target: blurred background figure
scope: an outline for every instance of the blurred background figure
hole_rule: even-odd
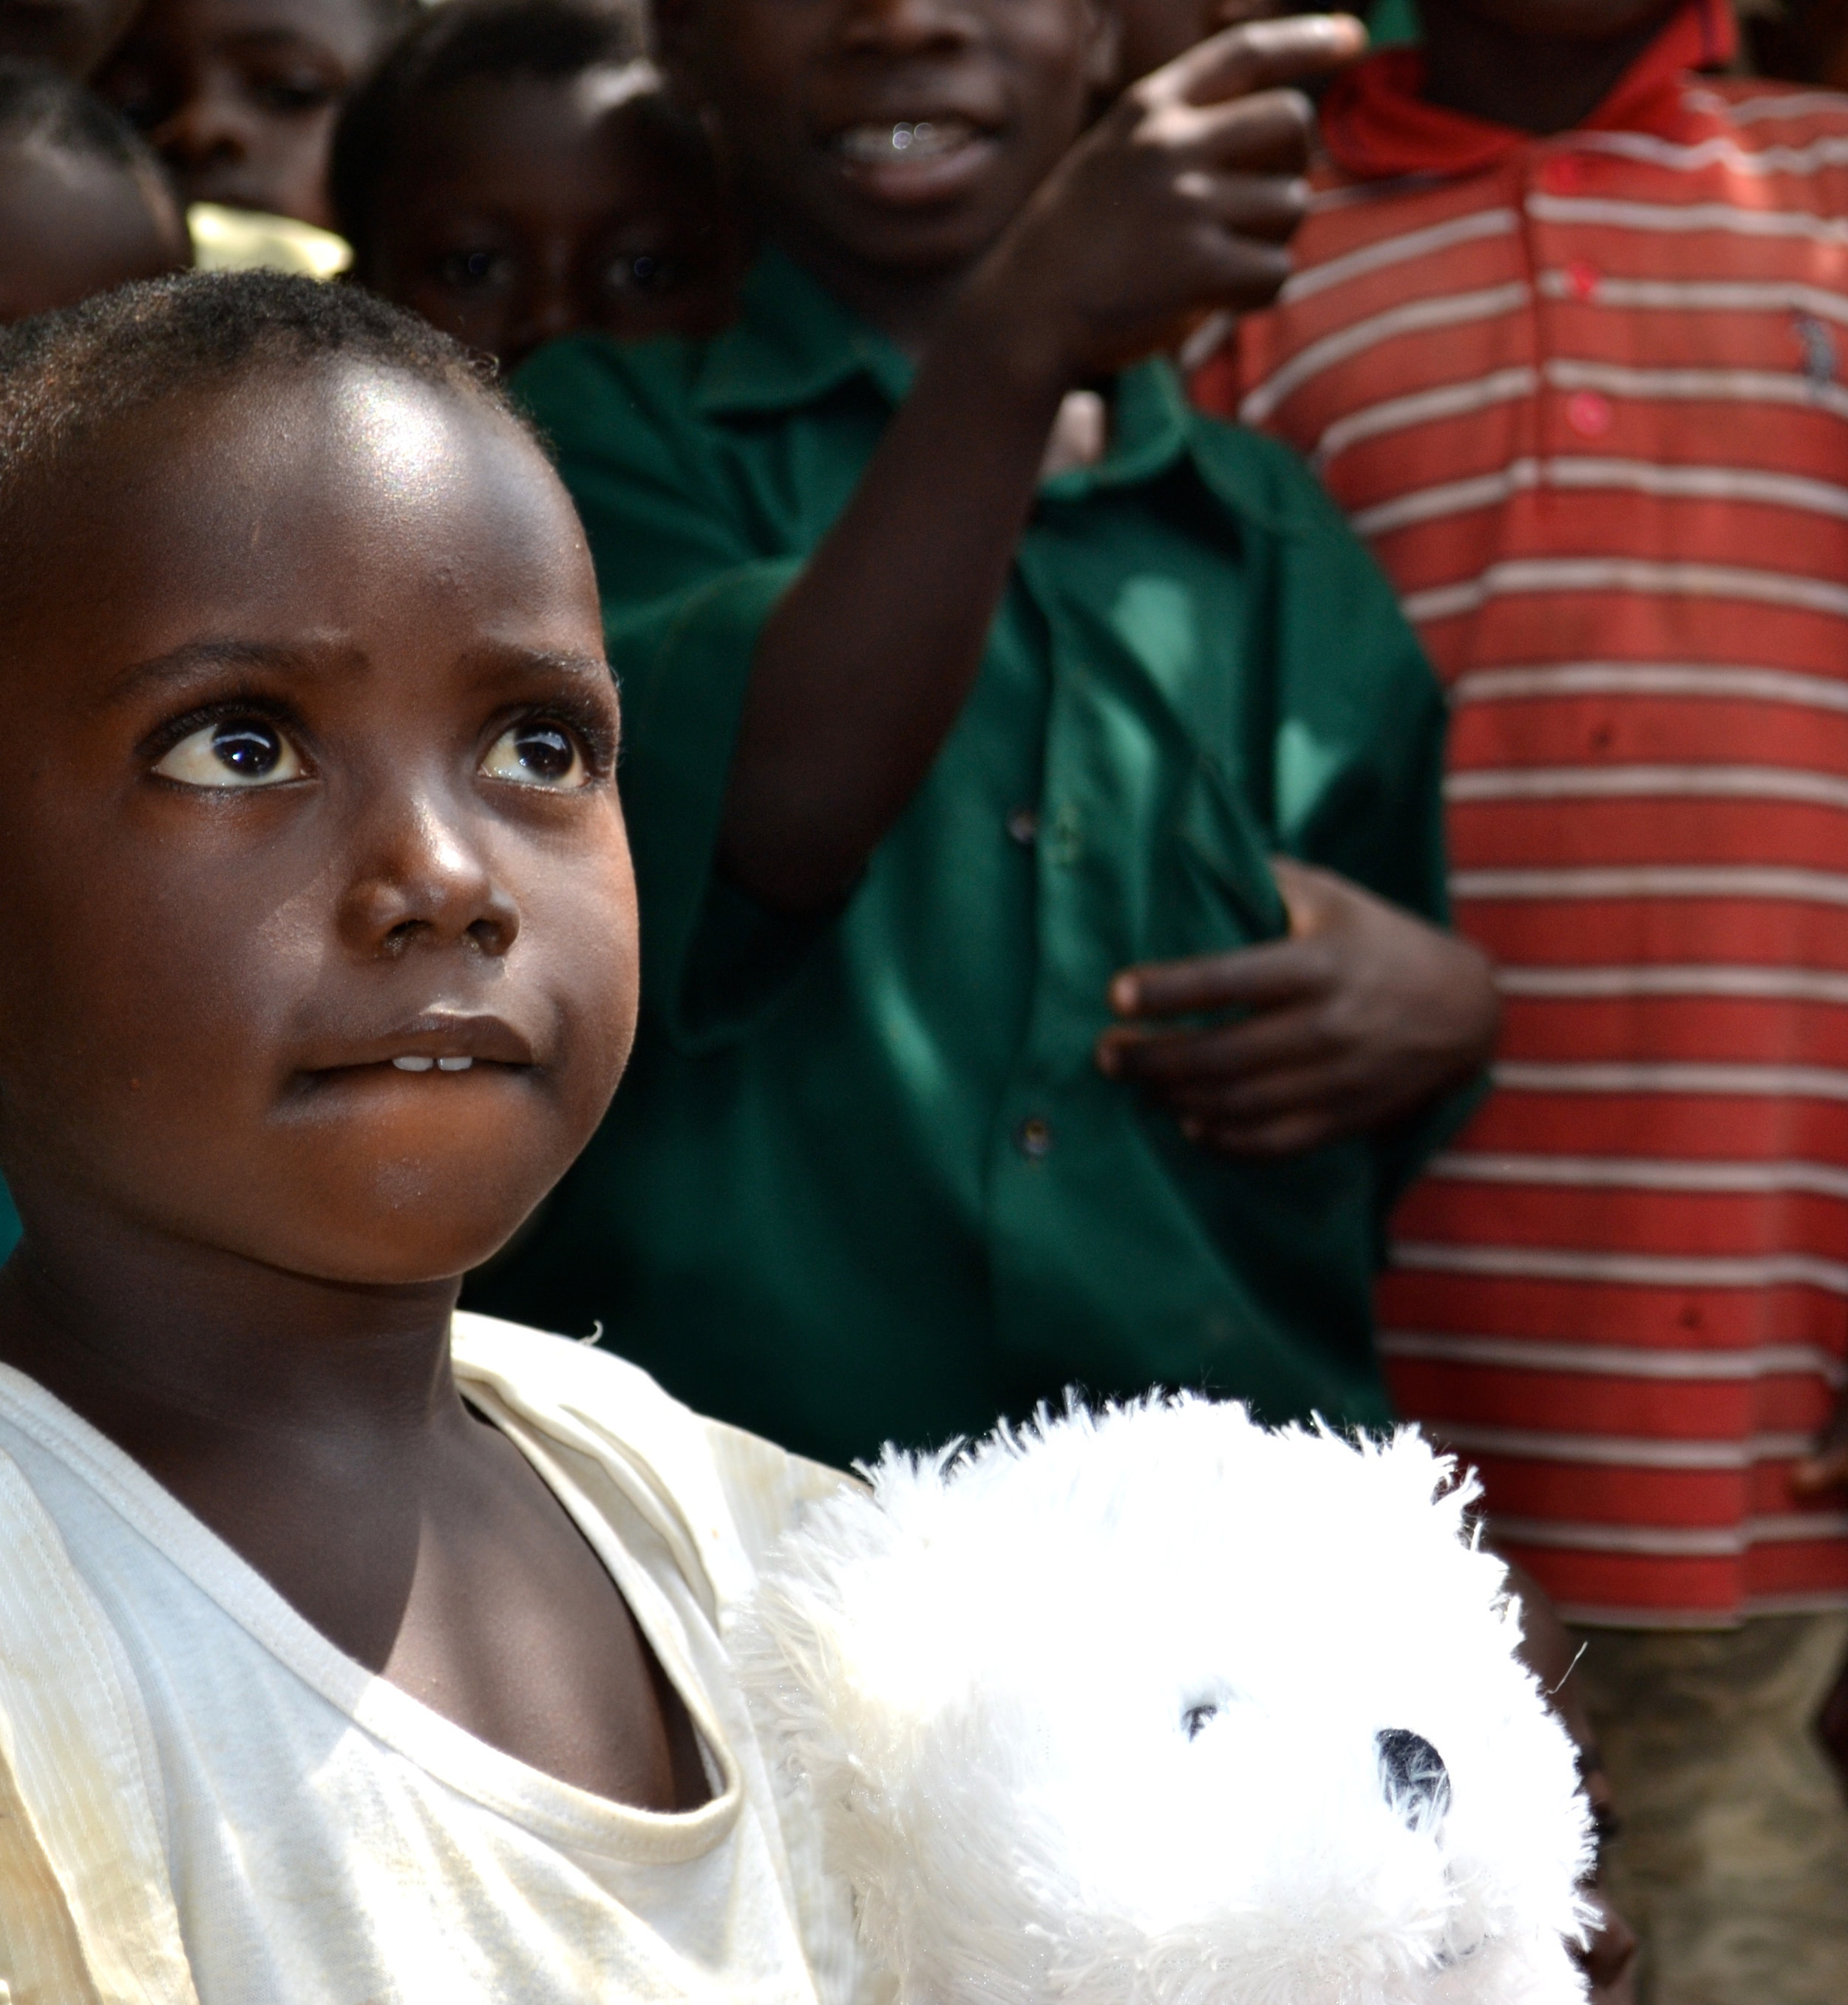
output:
[[[192,213],[193,234],[204,265],[263,264],[326,277],[346,263],[345,248],[336,241],[327,179],[328,156],[341,101],[416,13],[415,0],[151,0],[98,78],[98,90],[143,133],[163,160]]]
[[[331,185],[337,225],[353,248],[355,278],[511,369],[541,343],[581,328],[632,339],[662,332],[709,335],[728,320],[741,259],[709,148],[698,124],[665,98],[636,12],[588,0],[451,0],[421,19],[349,101],[335,140]]]
[[[90,76],[121,37],[134,11],[135,0],[0,0],[0,61],[44,63],[79,80]]]
[[[57,70],[42,65],[0,64],[0,324],[76,303],[93,294],[183,268],[190,262],[184,218],[156,160],[132,130],[83,87]]]

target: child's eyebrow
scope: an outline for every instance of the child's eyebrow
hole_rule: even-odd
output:
[[[314,655],[297,648],[256,641],[227,639],[190,641],[122,669],[113,677],[105,693],[106,702],[123,702],[167,685],[180,686],[227,669],[261,669],[299,674],[325,671],[332,664],[325,655]],[[343,649],[350,665],[358,666],[357,659]]]

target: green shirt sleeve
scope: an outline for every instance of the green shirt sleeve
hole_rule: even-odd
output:
[[[581,515],[597,574],[610,654],[624,705],[624,746],[619,770],[645,925],[643,995],[680,1048],[697,1052],[741,1033],[779,990],[816,929],[778,919],[715,876],[714,861],[738,728],[761,628],[803,563],[750,524],[748,500],[729,480],[693,404],[696,349],[671,341],[627,347],[587,337],[552,345],[518,376],[518,395],[556,444],[555,461]]]

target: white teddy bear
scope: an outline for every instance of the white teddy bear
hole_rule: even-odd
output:
[[[1499,1561],[1476,1545],[1464,1521],[1476,1491],[1414,1432],[1359,1447],[1328,1432],[1263,1430],[1238,1406],[1185,1398],[1068,1417],[932,1459],[887,1452],[860,1490],[820,1505],[785,1545],[740,1635],[747,1691],[818,1817],[827,1859],[853,1887],[863,1944],[896,1980],[901,2005],[1560,2005],[1586,1994],[1568,1945],[1587,1919],[1578,1891],[1591,1856],[1572,1745],[1515,1655],[1520,1632]]]

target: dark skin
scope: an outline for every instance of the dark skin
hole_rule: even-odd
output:
[[[714,332],[728,320],[741,258],[734,229],[709,175],[692,176],[662,140],[654,89],[638,66],[595,68],[573,79],[473,78],[418,110],[416,125],[378,193],[373,234],[361,248],[356,276],[512,370],[540,344],[585,328],[630,340],[671,332],[694,337]]]
[[[68,305],[132,281],[153,278],[187,267],[191,258],[183,219],[170,194],[151,173],[146,179],[117,163],[68,153],[37,143],[0,145],[0,325]]]
[[[80,80],[90,76],[117,43],[135,13],[136,0],[0,0],[0,61],[46,64]]]
[[[143,132],[167,163],[184,198],[277,214],[332,229],[326,181],[328,153],[341,98],[376,58],[389,30],[380,12],[365,0],[151,0],[97,82],[98,90]]]
[[[856,312],[919,358],[915,381],[843,514],[761,632],[729,791],[721,858],[738,883],[774,910],[816,915],[838,908],[922,781],[968,694],[1035,493],[1049,434],[1066,395],[1180,341],[1205,312],[1267,304],[1289,270],[1285,244],[1302,216],[1311,112],[1294,83],[1328,72],[1360,52],[1363,31],[1347,17],[1301,17],[1233,30],[1141,82],[1087,130],[1090,107],[1117,61],[1112,21],[1081,0],[685,0],[662,16],[669,51],[708,105],[771,234]],[[1359,950],[1340,957],[1331,992],[1326,939],[1296,939],[1265,952],[1261,1003],[1240,956],[1189,964],[1182,979],[1228,1006],[1257,1006],[1289,1020],[1269,1057],[1293,1086],[1255,1123],[1239,1113],[1249,1088],[1245,1053],[1189,1030],[1150,1036],[1147,1022],[1172,1013],[1167,971],[1128,970],[1111,1000],[1142,1034],[1103,1043],[1099,1062],[1185,1114],[1203,1096],[1216,1117],[1200,1133],[1207,1145],[1253,1153],[1305,1146],[1390,1114],[1404,1081],[1420,1094],[1474,1069],[1492,1040],[1497,1011],[1485,963],[1473,950],[1333,879],[1318,879],[1316,901],[1335,938]],[[1445,1025],[1450,1042],[1434,1067],[1415,1024]]]
[[[1427,54],[1424,97],[1435,104],[1538,135],[1570,130],[1590,116],[1674,9],[1678,0],[1420,0]]]
[[[500,1246],[575,1155],[602,1115],[628,1051],[636,1005],[636,911],[613,767],[617,720],[589,560],[571,507],[539,451],[475,398],[353,364],[258,374],[113,423],[35,516],[0,655],[0,839],[9,859],[0,910],[16,950],[0,971],[0,1155],[26,1233],[0,1281],[0,1351],[127,1451],[348,1656],[510,1755],[599,1796],[659,1810],[690,1807],[705,1795],[691,1728],[610,1577],[522,1454],[462,1404],[448,1365],[448,1322],[462,1272]]]

